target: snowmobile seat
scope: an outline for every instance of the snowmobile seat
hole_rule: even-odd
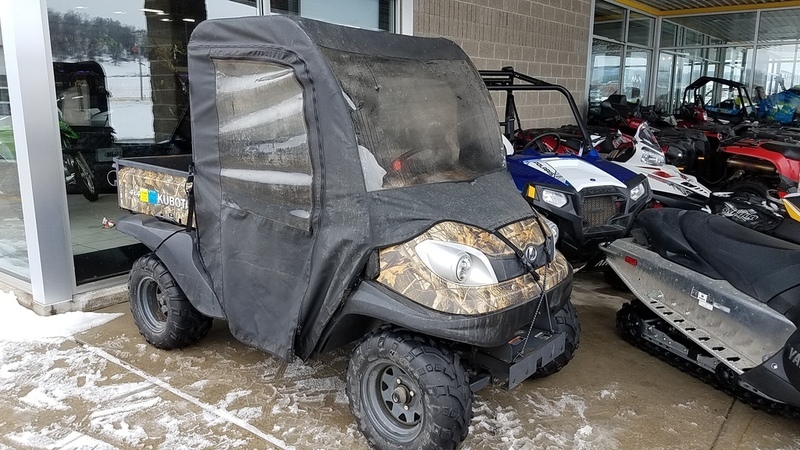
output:
[[[800,286],[800,246],[750,229],[736,223],[722,216],[707,214],[701,211],[682,211],[679,218],[681,230],[687,241],[700,257],[734,287],[748,295],[784,313],[786,308],[800,304],[800,289],[793,289]],[[779,296],[782,306],[778,308],[769,302]],[[792,292],[791,298],[785,297],[788,292]]]
[[[762,147],[768,150],[780,153],[788,159],[800,161],[800,145],[794,145],[792,144],[774,141],[770,141],[762,144]]]
[[[636,220],[636,226],[642,229],[647,237],[652,249],[662,257],[675,263],[696,271],[713,279],[723,279],[723,276],[707,263],[697,253],[686,239],[680,225],[680,216],[687,211],[669,208],[661,209],[647,209],[641,212]]]

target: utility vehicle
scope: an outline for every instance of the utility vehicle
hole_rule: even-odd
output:
[[[193,32],[188,47],[193,155],[118,160],[119,204],[136,213],[119,220],[117,227],[154,250],[134,264],[129,280],[131,311],[140,332],[152,345],[167,349],[193,344],[207,333],[212,318],[225,319],[236,339],[283,359],[306,358],[355,342],[346,376],[350,408],[370,445],[384,449],[453,449],[468,436],[473,392],[493,381],[512,388],[527,379],[556,373],[570,360],[579,343],[580,325],[569,298],[572,290],[572,267],[556,249],[553,228],[520,197],[505,167],[504,148],[490,96],[467,55],[451,41],[361,30],[295,17],[277,15],[204,21]]]
[[[500,70],[483,70],[481,75],[489,90],[505,93],[505,111],[503,121],[499,122],[504,135],[514,144],[515,152],[507,157],[508,168],[520,193],[537,210],[556,223],[561,231],[560,248],[571,261],[591,267],[603,259],[597,245],[627,235],[635,217],[649,202],[652,194],[645,176],[603,159],[594,150],[594,144],[570,92],[566,88],[515,71],[509,66]],[[563,95],[572,113],[578,129],[578,135],[559,129],[522,129],[515,96],[518,92],[557,92]]]

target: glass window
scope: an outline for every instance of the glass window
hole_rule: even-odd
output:
[[[461,60],[412,60],[356,54],[327,49],[325,53],[340,83],[351,107],[361,154],[365,183],[369,190],[389,189],[421,184],[474,180],[485,173],[504,167],[504,159],[495,110],[489,103],[489,98],[479,94],[484,90],[482,80],[474,74],[470,62]]]
[[[286,225],[305,230],[310,229],[312,198],[312,170],[307,139],[302,88],[290,68],[270,63],[238,60],[215,60],[217,91],[216,104],[219,117],[219,144],[223,201],[230,207],[246,211]]]
[[[78,284],[126,272],[133,260],[146,250],[136,241],[112,228],[103,228],[103,218],[113,221],[122,214],[118,208],[113,168],[113,157],[130,157],[191,152],[188,107],[188,74],[186,50],[188,39],[197,24],[209,18],[257,15],[256,0],[152,0],[133,2],[126,0],[48,0],[48,17],[53,55],[56,97],[54,104],[59,111],[67,188],[73,251]]]
[[[675,99],[679,97],[679,93],[671,91],[671,83],[673,74],[674,62],[674,55],[667,52],[661,52],[659,57],[655,90],[655,106],[656,110],[671,113],[676,108]]]
[[[758,42],[772,42],[781,41],[800,40],[800,9],[789,9],[787,10],[762,11],[759,28]]]
[[[652,51],[632,48],[629,47],[625,59],[624,81],[622,93],[626,94],[628,102],[643,102],[646,98],[648,85],[647,81],[648,69]]]
[[[763,87],[766,94],[774,94],[791,88],[796,85],[800,84],[800,57],[800,46],[796,44],[759,46],[757,50],[753,85]]]
[[[752,43],[755,31],[756,13],[746,13],[719,14],[671,18],[670,22],[683,27],[683,38],[677,40],[675,46],[681,46],[704,45],[710,43],[712,39],[717,43]],[[668,46],[663,43],[665,38],[669,39],[670,33],[664,34],[664,27],[662,24],[662,46]],[[664,24],[670,23],[664,20]]]
[[[629,13],[628,32],[627,42],[647,46],[652,46],[652,37],[655,20],[654,18],[638,13],[632,11]]]
[[[677,44],[678,26],[670,21],[662,20],[661,28],[660,47],[672,47]]]
[[[592,63],[590,94],[590,101],[596,102],[606,99],[608,96],[619,92],[620,86],[620,72],[622,56],[622,45],[595,39],[593,42],[591,59]]]
[[[603,37],[619,41],[623,41],[625,10],[624,8],[614,5],[604,1],[597,1],[595,6],[594,15],[594,35]]]
[[[272,13],[287,14],[297,14],[303,17],[362,28],[394,32],[394,23],[395,0],[338,0],[334,2],[329,0],[270,0],[270,9]]]
[[[2,233],[0,233],[0,272],[28,282],[30,278],[29,264],[22,211],[17,163],[8,97],[8,87],[6,79],[6,69],[2,43],[0,39],[0,92],[3,96],[0,100],[0,142],[0,223],[2,223]]]

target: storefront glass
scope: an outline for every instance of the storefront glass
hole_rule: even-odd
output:
[[[622,57],[622,45],[595,39],[593,43],[591,60],[592,66],[590,92],[590,102],[598,102],[619,91],[620,87],[620,69]]]
[[[655,20],[654,18],[631,11],[629,14],[627,41],[631,43],[649,47],[653,45],[652,38]]]
[[[595,5],[594,16],[594,34],[601,37],[618,41],[623,41],[624,37],[625,9],[601,0],[598,0]]]
[[[649,89],[648,70],[652,58],[656,18],[598,0],[595,6],[594,37],[592,44],[591,64],[592,70],[589,97],[591,114],[599,112],[599,103],[610,95],[615,94],[625,95],[628,102],[642,102],[647,98]]]
[[[623,87],[622,92],[626,95],[629,102],[638,102],[645,101],[643,95],[647,92],[648,82],[648,69],[650,60],[652,53],[650,50],[645,50],[629,47],[626,53],[625,62]]]
[[[5,61],[1,37],[0,39],[0,225],[0,273],[25,281],[30,281],[30,275],[20,194],[19,182],[15,148],[13,137]]]
[[[186,49],[189,36],[198,23],[210,18],[246,16],[257,14],[255,1],[209,0],[147,0],[136,2],[121,0],[83,0],[79,3],[65,0],[48,0],[48,11],[56,89],[55,104],[59,111],[65,167],[73,251],[78,284],[126,272],[132,260],[147,251],[142,245],[113,228],[113,222],[123,213],[118,209],[112,159],[118,156],[129,157],[165,154],[187,153],[191,151],[188,115],[187,62]]]
[[[719,14],[681,17],[666,19],[662,22],[662,47],[685,47],[703,45],[710,45],[740,43],[752,43],[755,36],[755,29],[757,16],[755,12],[747,12],[745,13]]]
[[[753,85],[763,87],[766,94],[774,94],[791,88],[800,84],[800,65],[798,60],[800,55],[800,44],[788,44],[784,45],[758,46],[753,81]]]
[[[187,43],[192,32],[199,23],[207,19],[257,15],[257,0],[82,0],[78,3],[66,0],[48,0],[48,17],[54,66],[56,97],[53,104],[58,108],[61,129],[73,251],[78,284],[125,273],[133,260],[148,250],[140,244],[113,228],[113,222],[124,213],[117,206],[113,158],[191,153],[191,138],[188,90]],[[353,26],[390,31],[394,30],[396,1],[392,0],[347,0],[336,2],[317,0],[271,0],[266,8],[273,13],[291,14]]]

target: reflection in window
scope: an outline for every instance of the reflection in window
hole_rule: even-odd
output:
[[[312,169],[307,139],[303,101],[303,91],[291,68],[264,62],[236,60],[215,60],[217,97],[216,102],[219,119],[219,146],[223,200],[229,207],[246,211],[289,226],[305,230],[310,229],[312,198]]]
[[[625,9],[604,1],[597,1],[595,6],[594,15],[594,33],[595,35],[618,41],[623,41]]]
[[[758,31],[758,42],[767,42],[800,40],[800,9],[791,9],[787,10],[762,11]]]
[[[6,77],[6,69],[2,42],[0,42],[0,221],[2,228],[0,235],[0,273],[5,274],[24,281],[30,281],[29,264],[22,211],[18,173],[8,94],[8,87]]]
[[[754,38],[756,18],[756,13],[746,13],[718,14],[672,18],[662,21],[662,46],[673,46],[680,47],[684,46],[733,43],[752,43]],[[671,36],[676,34],[672,32],[675,25],[678,29],[678,37],[672,45],[667,42]]]
[[[592,49],[592,64],[590,94],[590,101],[600,101],[607,98],[608,96],[619,92],[620,86],[620,70],[622,55],[622,45],[594,39]]]
[[[627,42],[644,46],[652,46],[652,37],[655,20],[654,18],[634,12],[630,12],[629,17]]]
[[[270,12],[281,14],[293,14],[313,19],[368,29],[381,30],[394,32],[395,17],[394,19],[395,0],[339,0],[335,1],[325,0],[270,0]]]
[[[629,47],[625,57],[624,80],[623,93],[626,95],[629,102],[640,102],[645,101],[643,96],[647,91],[648,68],[652,52],[648,50],[637,49]]]
[[[143,249],[138,242],[114,229],[102,228],[102,217],[113,220],[120,216],[114,184],[113,158],[186,153],[191,151],[188,106],[188,75],[186,48],[190,34],[199,23],[210,18],[248,16],[257,15],[256,0],[141,0],[137,2],[126,0],[47,0],[48,18],[53,56],[56,98],[52,102],[59,110],[63,128],[76,136],[64,141],[73,155],[86,161],[92,181],[100,196],[91,203],[84,197],[72,174],[66,174],[67,188],[67,197],[76,275],[79,284],[125,272]]]
[[[794,44],[786,45],[758,46],[753,82],[753,86],[761,86],[768,95],[780,92],[800,84],[800,57],[800,45]]]

